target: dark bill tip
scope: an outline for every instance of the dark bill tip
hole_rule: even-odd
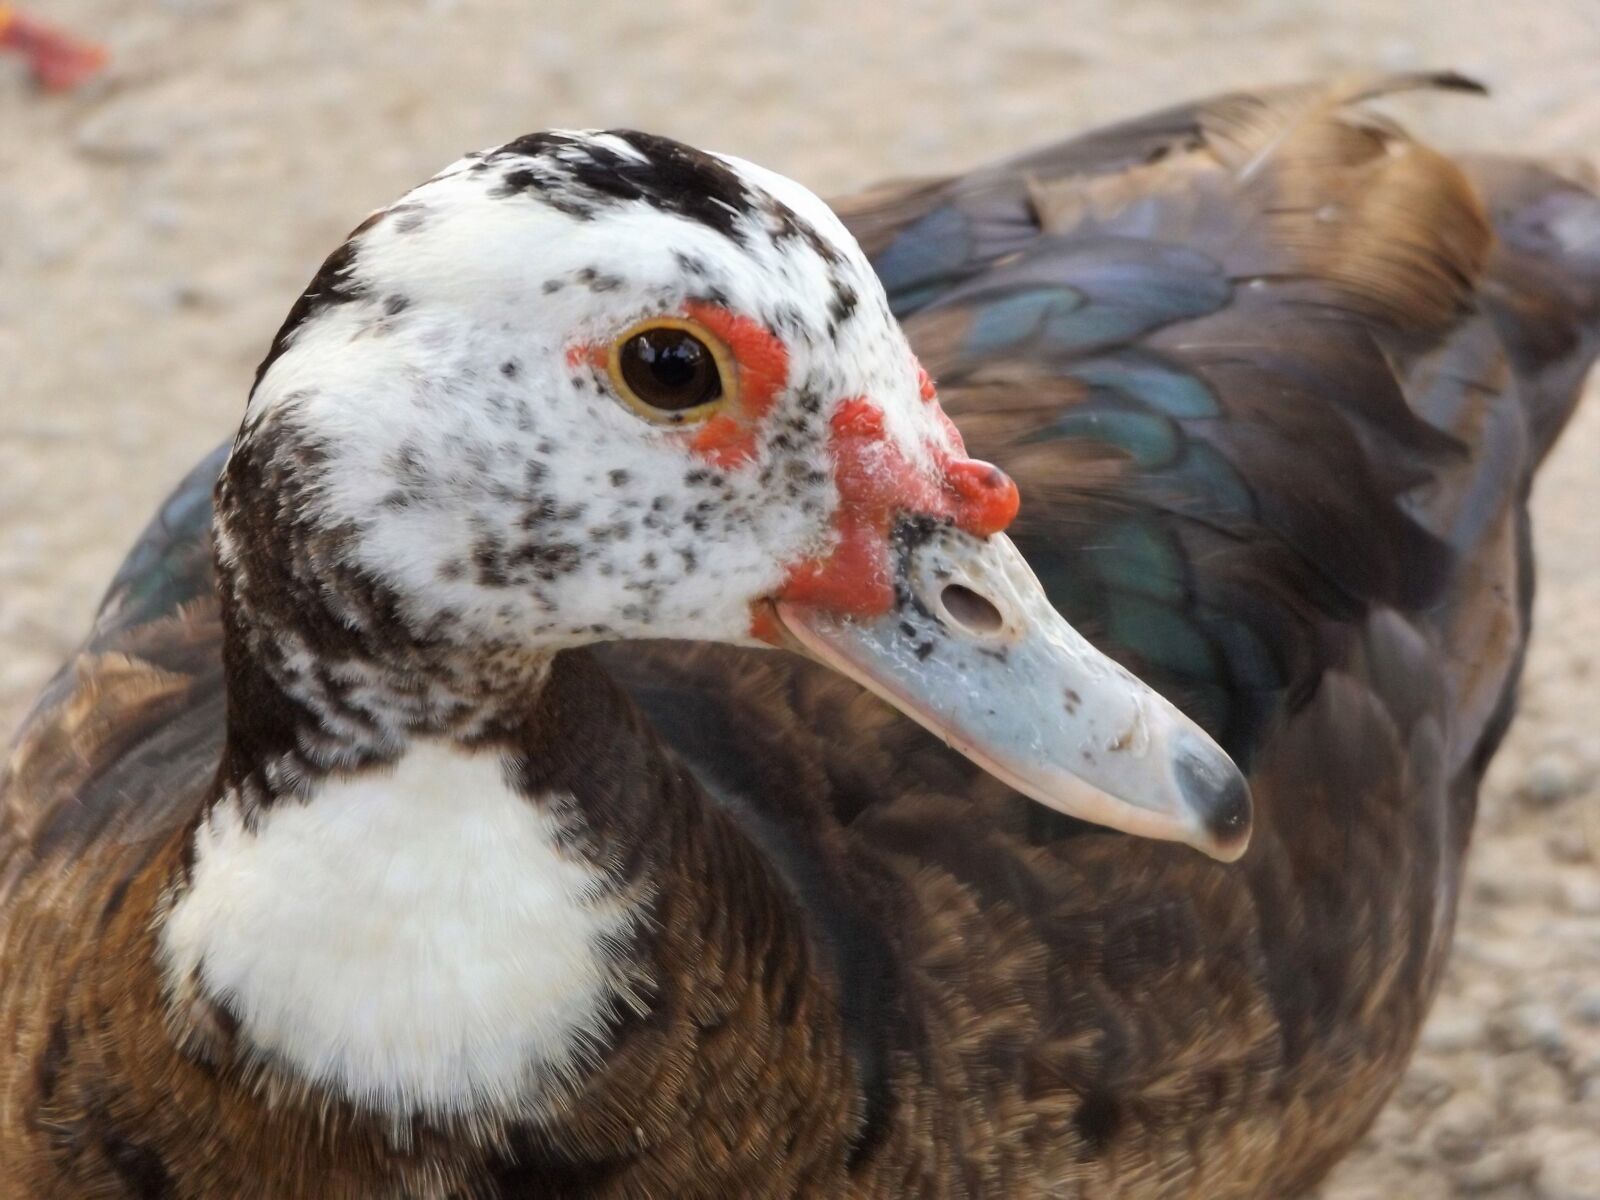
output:
[[[1217,856],[1227,860],[1238,857],[1245,850],[1252,827],[1252,800],[1246,780],[1235,764],[1213,744],[1186,738],[1177,748],[1173,761],[1174,776],[1193,813],[1213,842]]]

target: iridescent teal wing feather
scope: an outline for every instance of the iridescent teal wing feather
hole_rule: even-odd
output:
[[[1497,249],[1460,172],[1381,122],[1343,107],[1384,88],[1355,86],[1228,97],[1163,113],[961,178],[880,189],[843,204],[972,450],[1011,469],[1024,490],[1016,537],[1061,610],[1085,632],[1175,697],[1246,765],[1279,720],[1314,691],[1322,671],[1340,659],[1353,629],[1376,607],[1435,620],[1461,563],[1537,459],[1516,437],[1481,438],[1461,424],[1471,396],[1492,392],[1500,420],[1554,429],[1592,353],[1572,263],[1572,244],[1594,241],[1589,193],[1518,164],[1496,175],[1504,244]],[[1551,401],[1538,411],[1502,386],[1508,340],[1524,376],[1550,376]],[[1443,518],[1439,498],[1466,477],[1492,481],[1469,517]],[[1518,321],[1503,287],[1477,290],[1484,270],[1518,280],[1527,310]],[[1390,87],[1466,84],[1448,76],[1393,81]]]

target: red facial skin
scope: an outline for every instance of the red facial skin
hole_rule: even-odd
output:
[[[609,358],[609,349],[601,343],[576,343],[568,347],[565,354],[566,362],[569,368],[576,368],[587,365],[601,371],[607,370]]]
[[[862,396],[841,400],[831,420],[829,446],[841,500],[832,520],[838,539],[828,555],[793,564],[777,594],[781,600],[853,616],[876,616],[888,611],[894,602],[889,536],[897,518],[906,513],[945,519],[965,531],[982,538],[1005,530],[1018,512],[1019,498],[1015,483],[995,466],[966,457],[962,437],[937,402],[936,390],[926,371],[916,364],[921,399],[934,407],[949,446],[930,445],[932,467],[913,464],[887,436],[883,410]],[[782,342],[757,322],[714,305],[692,301],[684,306],[686,314],[722,339],[738,362],[740,383],[736,408],[716,415],[683,436],[690,451],[721,469],[733,470],[755,459],[758,423],[772,408],[788,376],[788,357]],[[778,645],[782,638],[769,603],[761,603],[753,613],[751,633],[758,638]],[[602,344],[580,344],[568,349],[568,363],[605,369],[610,350]]]
[[[754,459],[757,447],[756,426],[771,409],[788,376],[788,355],[782,342],[769,331],[751,319],[703,302],[689,302],[685,306],[688,315],[723,340],[734,356],[739,366],[738,414],[721,413],[708,420],[688,440],[690,450],[722,470],[734,469]]]
[[[860,397],[842,401],[831,420],[830,446],[841,500],[832,520],[839,539],[829,555],[793,565],[777,595],[783,600],[851,616],[877,616],[890,610],[894,600],[889,536],[896,518],[906,513],[948,519],[960,529],[982,538],[1003,531],[1016,515],[1020,500],[1015,483],[996,466],[967,458],[951,425],[954,454],[935,447],[933,470],[910,463],[885,433],[883,410]],[[774,643],[780,639],[770,612],[763,607],[753,622],[752,635]]]

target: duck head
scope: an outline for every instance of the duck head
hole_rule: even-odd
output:
[[[1173,706],[1091,646],[1057,614],[1004,530],[1018,507],[1017,487],[996,467],[970,459],[889,310],[869,263],[832,211],[800,185],[750,164],[638,133],[540,133],[461,160],[364,223],[329,261],[287,321],[262,369],[218,496],[218,558],[235,621],[284,688],[338,687],[358,701],[384,637],[419,653],[433,647],[513,679],[512,664],[605,639],[682,638],[795,648],[856,679],[1012,786],[1056,810],[1135,834],[1185,841],[1221,858],[1241,853],[1249,832],[1249,793],[1227,755]],[[436,698],[413,657],[412,709],[399,717],[355,704],[387,738],[439,706],[464,705],[458,688]],[[357,634],[365,653],[325,659]]]

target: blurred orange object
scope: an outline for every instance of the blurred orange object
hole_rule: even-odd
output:
[[[52,29],[18,13],[10,5],[0,4],[0,49],[15,51],[26,58],[39,85],[48,91],[63,91],[73,87],[95,74],[107,61],[106,51],[99,46],[78,41],[66,34]]]

